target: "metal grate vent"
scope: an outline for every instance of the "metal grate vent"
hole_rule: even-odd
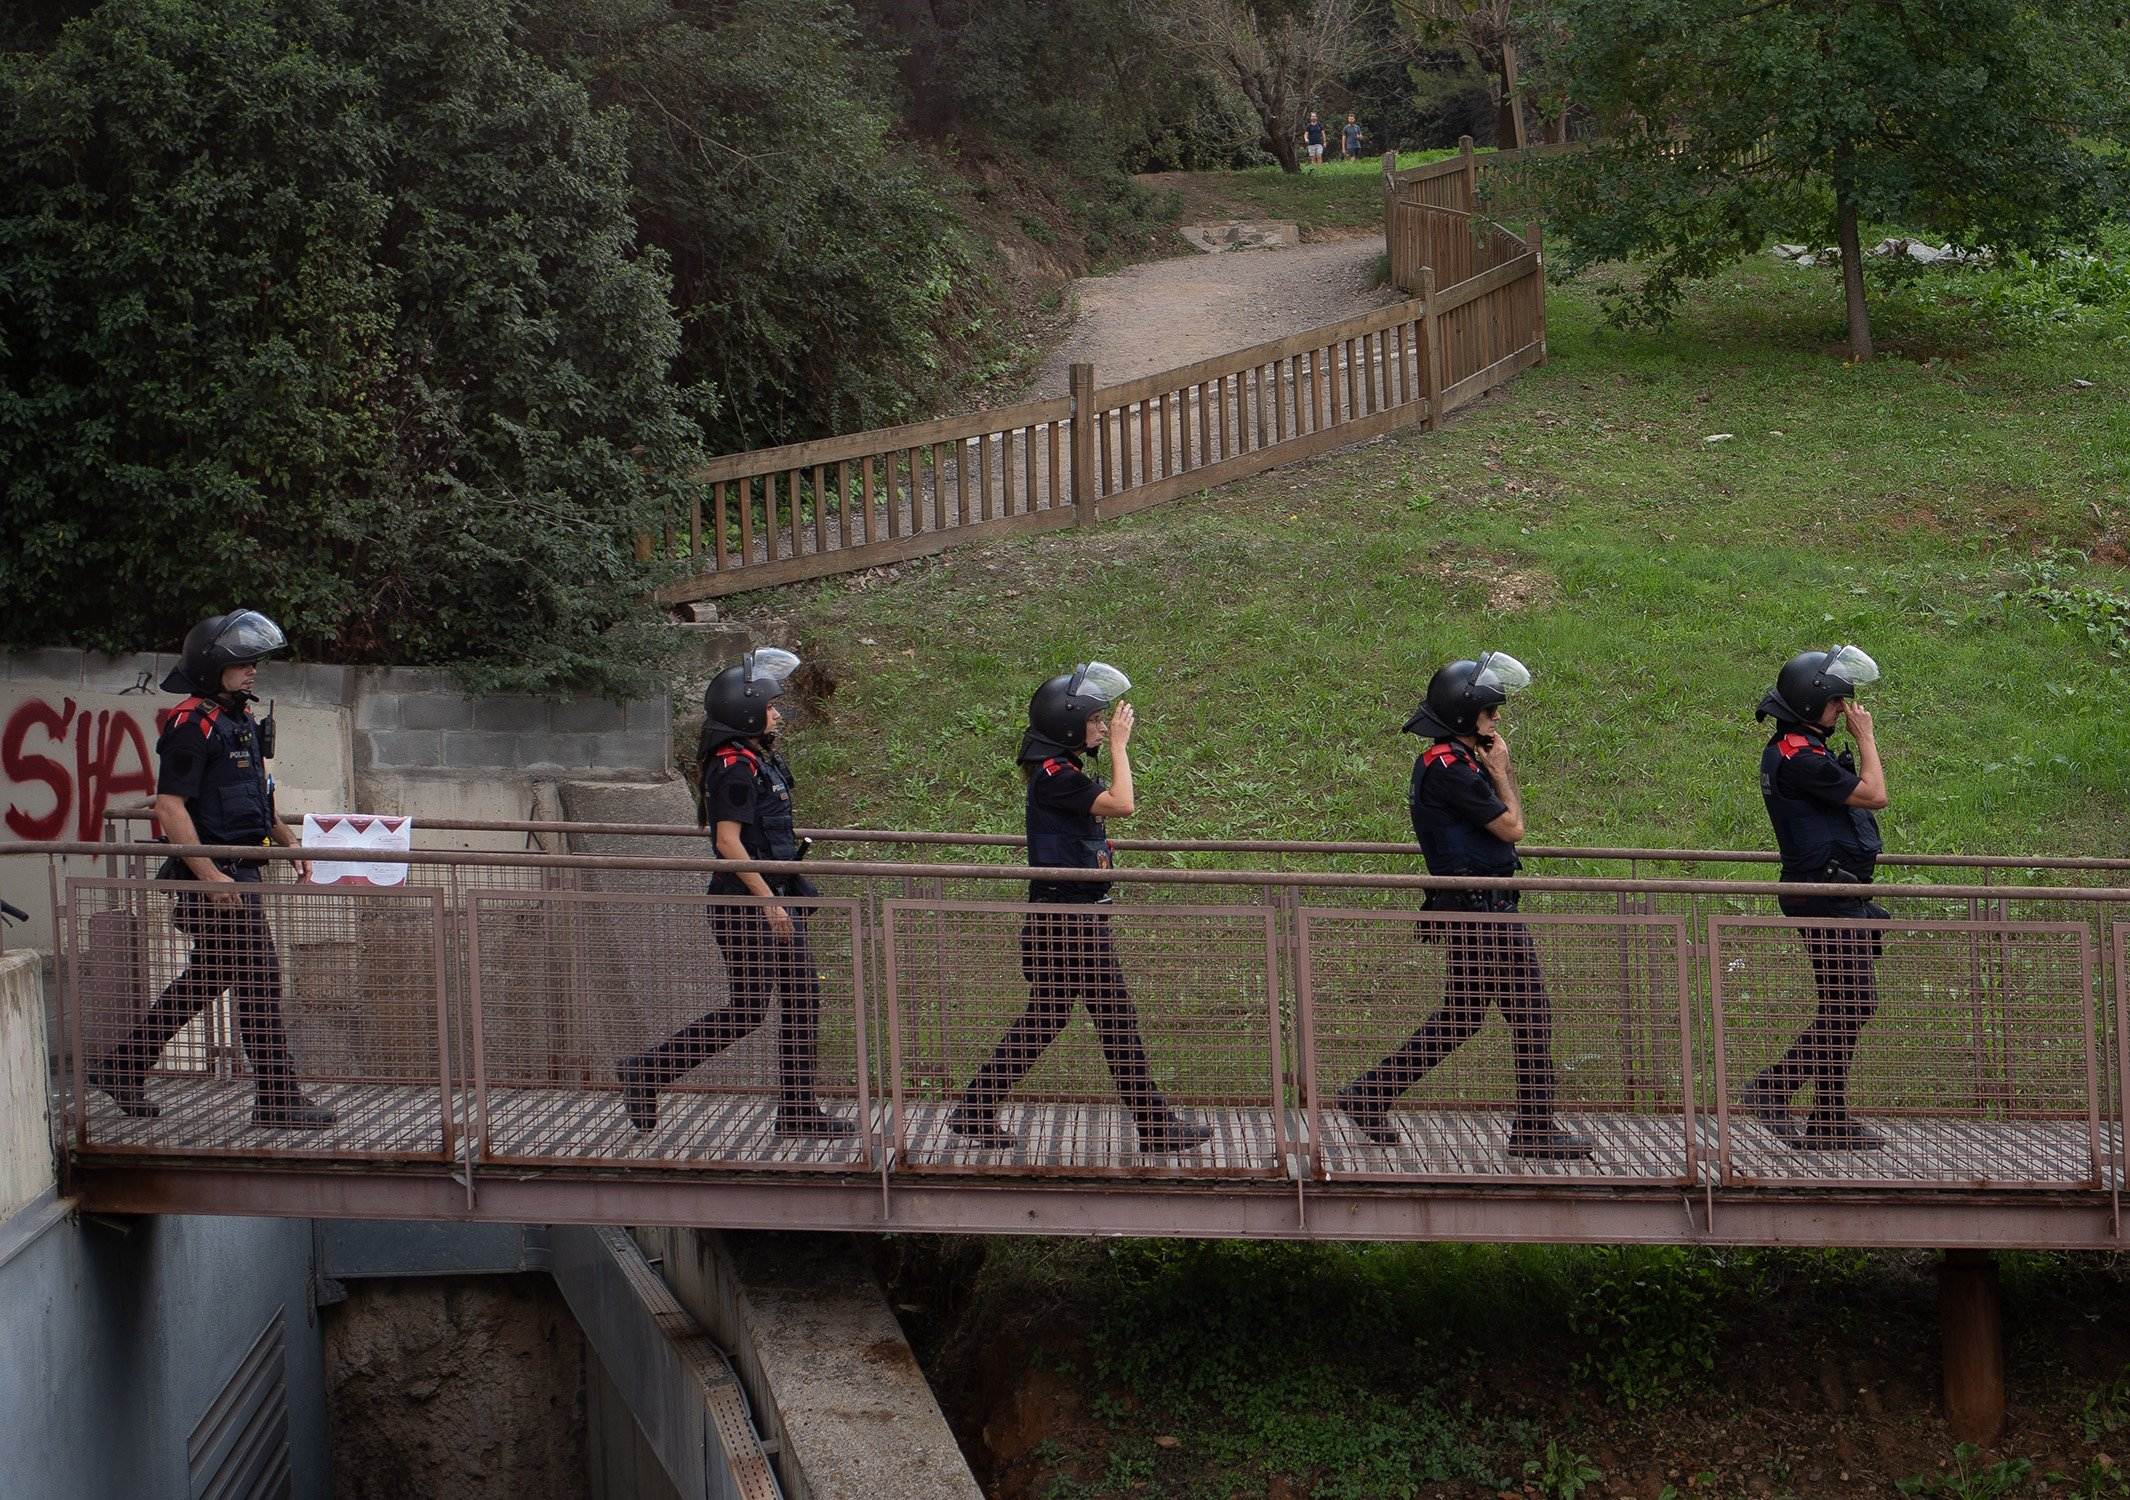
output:
[[[189,1436],[187,1450],[191,1500],[281,1500],[294,1492],[289,1436],[284,1315],[279,1308]]]

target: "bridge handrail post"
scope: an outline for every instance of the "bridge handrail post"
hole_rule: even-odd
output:
[[[1072,497],[1078,526],[1094,525],[1099,519],[1096,489],[1095,454],[1097,412],[1094,404],[1095,376],[1092,363],[1076,362],[1070,366],[1070,392],[1074,407],[1072,421]]]

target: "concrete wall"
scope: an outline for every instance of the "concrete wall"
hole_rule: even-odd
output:
[[[279,741],[273,767],[280,810],[293,826],[304,812],[358,811],[413,815],[418,819],[519,820],[552,810],[551,784],[560,779],[660,780],[672,772],[670,699],[663,692],[630,703],[467,694],[437,670],[272,662],[261,670],[258,691],[275,709]],[[99,838],[106,809],[136,806],[153,792],[158,713],[179,701],[157,687],[177,660],[170,653],[105,656],[64,648],[0,654],[0,846],[30,840]],[[0,894],[33,914],[28,930],[10,933],[10,943],[52,948],[47,872],[29,860],[0,861]],[[523,848],[522,835],[424,840],[429,847]],[[94,861],[69,860],[64,874],[95,874]]]
[[[787,1500],[982,1500],[982,1493],[884,1295],[852,1241],[840,1236],[729,1233],[676,1227],[644,1227],[631,1233],[659,1265],[676,1298],[726,1351],[748,1394]]]
[[[282,1318],[290,1459],[298,1495],[327,1494],[326,1424],[320,1341],[311,1302],[311,1230],[307,1221],[177,1217],[100,1223],[76,1220],[51,1192],[43,1088],[23,1086],[12,1071],[17,1055],[44,1057],[35,956],[10,954],[0,962],[0,1044],[11,1069],[0,1105],[5,1214],[0,1216],[0,1473],[0,1493],[44,1500],[184,1500],[189,1494],[187,1440],[276,1313]]]
[[[6,1101],[0,1116],[0,1223],[55,1188],[55,1165],[48,1124],[48,1070],[39,955],[27,952],[0,954],[0,1100]]]

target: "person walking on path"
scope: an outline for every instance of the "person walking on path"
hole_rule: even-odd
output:
[[[305,1099],[298,1085],[282,1012],[282,969],[261,894],[264,859],[193,855],[166,859],[156,878],[197,882],[177,898],[171,924],[192,940],[187,966],[142,1016],[122,1044],[90,1069],[89,1079],[132,1118],[154,1119],[162,1112],[148,1095],[145,1080],[171,1038],[225,991],[232,993],[239,1039],[256,1084],[252,1124],[275,1129],[322,1129],[335,1123],[334,1111]],[[164,837],[178,845],[295,846],[298,842],[275,806],[267,764],[274,751],[273,719],[252,716],[259,663],[286,649],[285,635],[273,621],[255,610],[241,609],[201,621],[187,634],[180,661],[162,688],[188,694],[170,715],[157,742],[158,772],[154,811]],[[293,864],[298,881],[308,879],[308,864]]]
[[[628,1120],[641,1133],[657,1129],[659,1091],[762,1026],[773,999],[780,1001],[778,1036],[779,1097],[774,1130],[782,1136],[829,1139],[853,1134],[853,1122],[822,1109],[815,1098],[821,987],[807,933],[808,913],[786,907],[781,898],[815,896],[811,882],[799,875],[768,876],[751,871],[717,873],[707,888],[711,896],[753,898],[746,902],[720,901],[709,905],[709,925],[723,954],[730,986],[730,1003],[699,1018],[646,1052],[622,1059],[615,1067]],[[762,647],[719,673],[705,690],[705,722],[700,743],[700,821],[712,831],[717,856],[726,860],[795,861],[801,857],[792,802],[793,776],[774,746],[784,718],[776,703],[801,661],[792,651]]]
[[[1594,1142],[1559,1123],[1554,1114],[1556,1084],[1550,1004],[1530,928],[1516,921],[1430,921],[1423,916],[1420,936],[1446,946],[1443,1001],[1406,1042],[1338,1093],[1338,1104],[1370,1142],[1389,1148],[1403,1144],[1389,1104],[1481,1029],[1489,1002],[1499,1007],[1512,1033],[1516,1105],[1505,1148],[1516,1159],[1568,1159],[1589,1156]],[[1507,740],[1499,732],[1502,705],[1531,681],[1529,670],[1506,653],[1492,652],[1447,664],[1433,675],[1421,705],[1403,729],[1428,738],[1409,782],[1409,812],[1431,875],[1507,877],[1520,867],[1515,845],[1525,834],[1524,812]],[[1520,896],[1512,889],[1429,891],[1423,909],[1435,912],[1506,913],[1517,910]]]
[[[1033,881],[1029,884],[1028,900],[1051,908],[1029,914],[1020,931],[1021,967],[1031,993],[1028,1005],[971,1081],[947,1121],[952,1132],[982,1147],[1011,1147],[1017,1139],[998,1118],[999,1101],[1023,1079],[1067,1024],[1075,998],[1085,1002],[1116,1089],[1132,1113],[1142,1154],[1195,1150],[1211,1136],[1210,1128],[1175,1113],[1155,1085],[1134,1002],[1125,981],[1108,915],[1112,887],[1107,881]],[[1131,685],[1121,670],[1091,661],[1042,683],[1030,701],[1029,725],[1016,756],[1026,783],[1025,822],[1029,865],[1093,870],[1113,867],[1105,819],[1132,816],[1137,809],[1129,746],[1136,722],[1133,707],[1121,700]],[[1083,762],[1106,744],[1110,747],[1114,781],[1088,775]]]
[[[1351,161],[1360,158],[1364,135],[1354,113],[1350,112],[1341,130],[1341,143],[1342,159]]]
[[[1325,142],[1325,130],[1316,111],[1310,111],[1304,127],[1303,140],[1308,162],[1313,165],[1322,165]]]
[[[1760,786],[1782,858],[1782,881],[1859,887],[1871,884],[1883,845],[1874,814],[1890,802],[1871,715],[1855,699],[1856,690],[1879,679],[1879,667],[1859,647],[1849,645],[1793,656],[1756,711],[1756,720],[1774,719],[1776,728],[1761,753]],[[1880,1134],[1854,1119],[1849,1112],[1849,1073],[1861,1033],[1879,1006],[1875,968],[1883,943],[1879,929],[1806,927],[1801,929],[1817,992],[1818,1011],[1777,1062],[1756,1075],[1745,1090],[1743,1105],[1786,1144],[1797,1150],[1874,1150],[1884,1143]],[[1891,912],[1859,893],[1778,897],[1784,916],[1883,920]],[[1814,1107],[1802,1122],[1791,1113],[1791,1099],[1809,1083]],[[1827,737],[1844,726],[1855,741],[1854,751],[1830,752]]]

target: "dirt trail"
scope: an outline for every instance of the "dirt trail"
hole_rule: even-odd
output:
[[[1067,394],[1071,363],[1092,361],[1098,383],[1112,383],[1224,353],[1351,316],[1396,300],[1396,292],[1368,284],[1383,245],[1380,235],[1365,235],[1284,249],[1196,255],[1130,266],[1110,276],[1080,278],[1072,287],[1079,311],[1064,341],[1044,363],[1029,394],[1033,399]]]

